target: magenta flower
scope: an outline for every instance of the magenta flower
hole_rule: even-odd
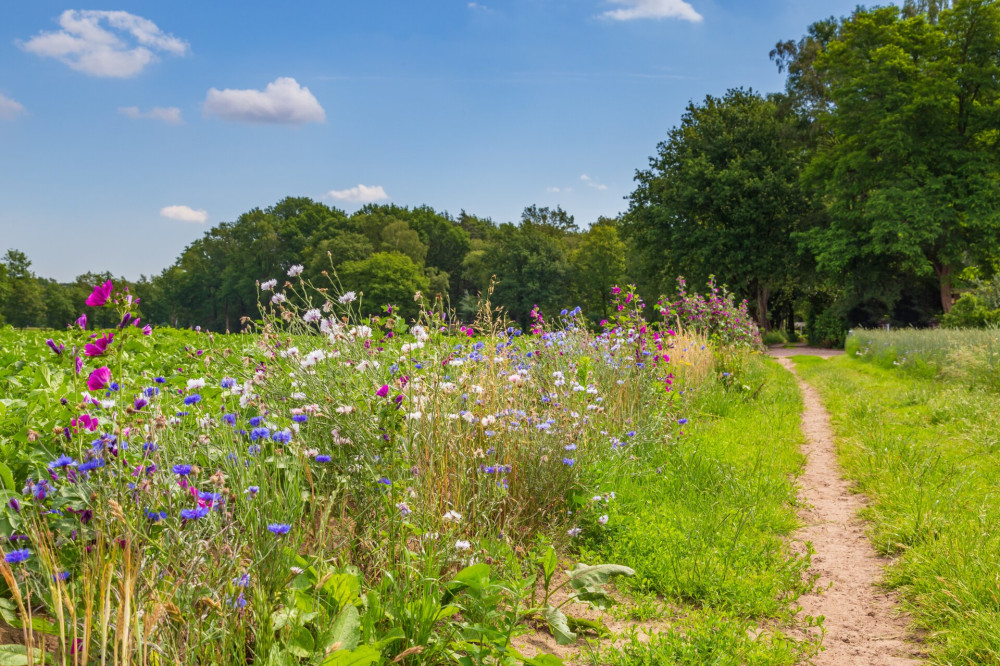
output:
[[[143,335],[147,336],[151,335],[152,329],[150,325],[146,325],[142,330]]]
[[[389,391],[389,386],[384,384],[381,388],[376,391],[376,395],[381,398],[386,397]]]
[[[111,379],[111,372],[107,366],[103,366],[96,369],[89,375],[87,382],[88,389],[92,391],[96,391],[100,390],[110,383]]]
[[[75,356],[75,370],[78,376],[83,367],[83,360],[79,356]]]
[[[101,307],[106,303],[113,289],[112,280],[107,280],[104,284],[95,286],[93,291],[86,301],[86,305],[94,307]]]
[[[84,312],[75,322],[77,326],[81,329],[85,329],[87,324],[87,317]]]
[[[89,343],[85,345],[85,355],[93,357],[103,355],[114,338],[114,334],[108,333],[103,336],[95,339],[93,343]]]

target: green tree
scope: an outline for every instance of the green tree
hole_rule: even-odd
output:
[[[606,318],[609,314],[609,300],[612,287],[624,281],[626,265],[626,246],[619,236],[616,219],[601,218],[583,235],[579,244],[570,257],[575,285],[579,291],[585,314],[596,320]]]
[[[382,306],[391,304],[397,307],[400,314],[406,317],[415,317],[419,308],[414,301],[415,292],[428,290],[431,284],[420,266],[405,254],[379,252],[363,260],[346,262],[338,268],[338,274],[345,289],[363,293],[362,306],[366,314],[377,314]]]
[[[879,269],[915,276],[933,275],[938,283],[942,310],[949,311],[951,304],[951,276],[1000,241],[1000,132],[996,121],[1000,98],[1000,4],[991,0],[957,0],[952,8],[941,11],[935,24],[925,15],[890,7],[856,11],[811,63],[830,103],[818,117],[824,136],[806,172],[809,183],[826,204],[830,224],[811,233],[808,240],[820,268],[830,274],[877,274]]]
[[[623,229],[641,253],[646,254],[648,266],[658,266],[664,278],[682,274],[699,284],[713,274],[738,295],[750,298],[755,304],[760,327],[768,328],[768,303],[773,290],[795,272],[797,247],[791,236],[811,208],[800,184],[801,152],[798,148],[796,118],[775,98],[764,98],[752,91],[735,88],[719,99],[709,95],[701,105],[690,104],[681,122],[658,147],[649,169],[637,172],[637,188],[632,194]]]
[[[23,252],[11,248],[3,257],[2,262],[6,271],[8,290],[2,307],[3,315],[7,323],[20,328],[35,326],[44,326],[46,322],[45,290],[30,268],[31,262]]]

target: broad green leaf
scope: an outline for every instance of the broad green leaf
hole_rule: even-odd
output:
[[[578,636],[570,630],[566,616],[558,609],[550,605],[545,607],[542,612],[554,637],[559,645],[569,645],[574,643]]]
[[[338,649],[351,651],[357,648],[360,637],[360,624],[359,613],[355,605],[347,605],[339,613],[330,629],[326,647],[339,644]]]
[[[12,491],[16,490],[15,484],[12,472],[6,464],[0,462],[0,483],[7,489]]]
[[[334,652],[325,658],[320,666],[369,666],[379,663],[381,659],[380,652],[368,646],[363,646],[352,651],[343,650]]]
[[[333,599],[337,604],[338,610],[350,605],[354,605],[358,597],[360,589],[360,582],[359,577],[351,573],[335,574],[325,581],[323,585],[323,591]]]
[[[540,654],[533,657],[527,658],[522,657],[522,663],[526,666],[564,666],[563,660],[554,655],[548,654]]]
[[[297,627],[293,632],[286,646],[287,651],[296,656],[302,658],[310,657],[315,651],[315,645],[312,633],[304,627]]]
[[[581,563],[568,573],[571,580],[571,585],[575,590],[596,593],[602,592],[601,588],[610,578],[618,575],[635,576],[635,571],[629,567],[613,564],[587,565]]]
[[[27,649],[22,645],[10,644],[0,645],[0,666],[26,666],[28,663],[28,656]],[[40,649],[34,647],[33,651],[34,663],[40,663],[44,655]]]
[[[544,554],[541,558],[541,563],[543,568],[544,576],[546,583],[550,581],[556,569],[558,562],[558,558],[554,547],[550,545]]]

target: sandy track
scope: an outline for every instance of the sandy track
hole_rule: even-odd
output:
[[[804,401],[802,428],[807,440],[803,450],[808,459],[799,481],[799,495],[805,506],[799,515],[806,525],[792,536],[799,548],[811,541],[815,551],[812,561],[813,572],[819,575],[817,589],[821,592],[802,596],[798,602],[807,615],[825,617],[825,649],[812,662],[818,665],[879,665],[916,664],[916,647],[907,640],[906,620],[897,613],[892,595],[877,587],[887,561],[877,555],[866,536],[863,522],[856,516],[865,503],[860,495],[852,493],[848,482],[844,481],[836,456],[833,431],[817,391],[798,377],[793,363],[784,356],[813,353],[810,348],[776,349],[779,362],[796,376]]]

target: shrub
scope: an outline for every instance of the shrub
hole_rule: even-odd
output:
[[[785,334],[780,330],[775,329],[768,331],[763,334],[762,341],[764,345],[786,344],[789,341]]]
[[[724,286],[718,286],[715,282],[714,276],[710,276],[707,285],[710,293],[706,296],[695,292],[688,293],[685,279],[681,276],[677,278],[678,292],[675,300],[670,300],[663,295],[657,303],[661,316],[666,324],[676,323],[681,330],[692,331],[706,335],[712,343],[721,346],[732,346],[754,348],[760,348],[762,344],[759,329],[748,311],[748,302],[744,299],[739,305],[735,305],[735,296]]]

